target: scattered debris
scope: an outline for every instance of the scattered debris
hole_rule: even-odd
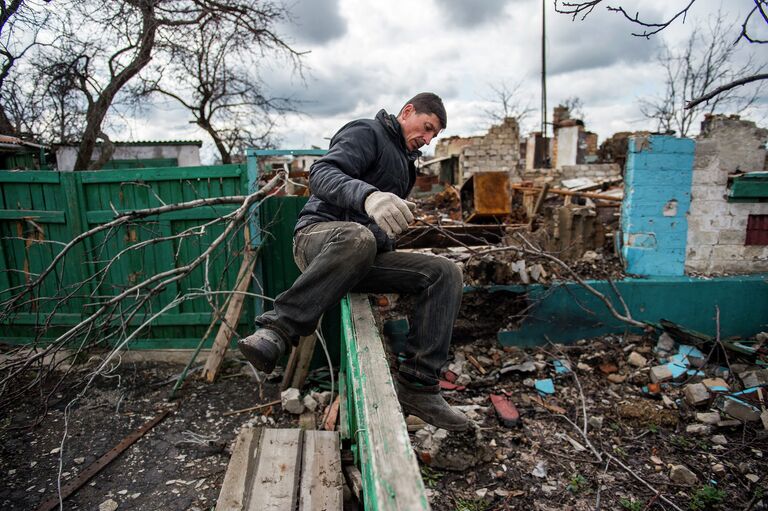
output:
[[[677,484],[692,486],[698,482],[698,477],[687,467],[683,465],[672,465],[670,468],[670,472],[669,476],[671,481]]]

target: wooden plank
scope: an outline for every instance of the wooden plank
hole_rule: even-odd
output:
[[[262,435],[257,455],[258,461],[256,470],[250,486],[252,490],[247,501],[247,511],[282,511],[295,509],[298,497],[299,476],[303,431],[299,429],[265,429]]]
[[[340,443],[338,433],[325,431],[306,431],[304,435],[304,443],[302,461],[302,469],[299,504],[299,511],[341,511],[343,503],[343,478],[341,470]]]
[[[293,347],[288,363],[281,386],[281,391],[290,388],[302,389],[309,372],[312,359],[315,349],[317,336],[314,333],[308,336],[300,338],[298,347]]]
[[[339,389],[338,388],[339,400],[339,432],[343,440],[347,440],[350,439],[349,409],[346,375],[344,371],[339,371],[338,383]]]
[[[358,468],[354,465],[345,465],[343,469],[349,486],[358,501],[362,500],[363,489],[362,476]]]
[[[256,448],[259,444],[263,430],[259,428],[243,428],[236,439],[232,451],[232,455],[230,459],[216,506],[216,511],[241,511],[245,509],[246,501],[255,466],[253,461]]]
[[[168,181],[190,179],[202,179],[214,177],[239,177],[243,171],[243,165],[222,165],[220,166],[182,167],[168,167],[126,170],[107,170],[78,172],[82,175],[82,183],[117,183],[135,181]]]
[[[58,183],[60,179],[60,173],[55,171],[0,171],[0,183]]]
[[[219,218],[236,210],[239,205],[233,204],[221,204],[217,205],[168,212],[160,215],[154,215],[133,221],[156,221],[159,217],[166,221],[185,220],[210,220]],[[89,223],[94,224],[105,223],[115,219],[115,213],[111,210],[98,210],[96,211],[89,211],[86,216]],[[133,211],[138,208],[116,208],[119,214]]]
[[[367,295],[361,294],[351,294],[343,303],[343,326],[347,341],[345,355],[348,359],[348,375],[352,394],[351,399],[358,429],[356,433],[361,460],[361,471],[364,483],[364,504],[366,510],[428,510],[429,506],[417,461],[413,452],[407,429],[396,394],[383,346]]]
[[[250,277],[256,258],[255,252],[247,249],[244,254],[243,261],[237,278],[236,289],[237,293],[233,294],[229,301],[227,310],[214,342],[205,366],[203,374],[206,381],[210,382],[214,381],[217,373],[235,330],[239,321],[245,296],[242,292],[246,291],[250,283]]]
[[[66,223],[65,213],[61,211],[29,210],[21,209],[6,209],[4,210],[0,210],[0,220],[4,220],[8,221],[29,219],[39,223],[51,223],[62,224]]]

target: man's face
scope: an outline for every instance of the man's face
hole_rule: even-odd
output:
[[[412,105],[408,104],[403,109],[401,113],[398,117],[406,144],[409,151],[414,151],[425,145],[429,144],[434,137],[441,131],[442,127],[438,117],[434,114],[417,113]]]

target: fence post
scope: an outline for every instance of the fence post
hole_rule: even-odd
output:
[[[262,243],[260,223],[260,204],[254,204],[249,211],[249,229],[251,249],[255,251],[257,259],[254,268],[254,272],[258,285],[262,288],[256,290],[257,293],[264,294],[264,279],[261,255],[259,249]],[[254,148],[247,148],[247,194],[255,193],[259,189],[258,178],[259,173],[257,156]],[[255,305],[255,317],[260,316],[264,311],[264,299],[258,298],[254,301]]]

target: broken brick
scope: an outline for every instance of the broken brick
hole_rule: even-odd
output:
[[[457,385],[454,383],[444,380],[440,380],[439,385],[440,389],[450,391],[462,391],[466,389],[466,387],[462,385]]]
[[[500,422],[507,427],[514,427],[518,425],[520,421],[520,416],[518,411],[514,404],[505,396],[497,394],[491,394],[490,398]]]
[[[700,383],[687,384],[684,389],[684,393],[686,401],[689,404],[693,406],[699,406],[708,403],[710,398],[710,394],[706,386]]]
[[[714,392],[729,392],[730,388],[726,381],[721,378],[707,378],[709,379],[704,379],[701,383],[706,386],[709,391]]]
[[[611,374],[618,372],[618,368],[615,363],[608,362],[600,365],[599,368],[602,373],[606,375]]]
[[[650,373],[650,378],[653,383],[659,383],[669,381],[673,379],[673,375],[666,364],[652,367]]]

